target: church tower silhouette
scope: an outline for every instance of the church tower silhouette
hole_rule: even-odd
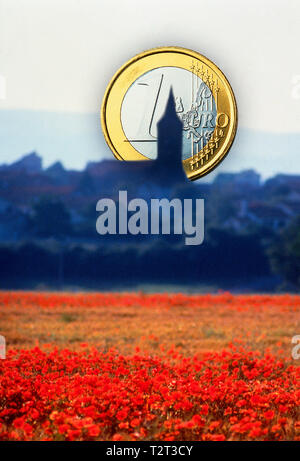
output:
[[[157,158],[152,160],[138,161],[123,161],[125,162],[108,161],[104,162],[110,167],[110,172],[113,168],[113,180],[105,184],[105,190],[107,194],[110,190],[112,194],[117,192],[120,188],[122,189],[126,188],[133,196],[137,194],[146,198],[156,197],[162,193],[168,196],[168,190],[172,195],[172,189],[179,186],[183,189],[191,188],[191,184],[183,170],[182,157],[183,125],[176,111],[175,101],[172,88],[169,95],[163,116],[157,123]]]
[[[157,179],[171,183],[184,181],[186,182],[187,178],[183,170],[182,161],[182,123],[176,112],[175,101],[172,88],[171,88],[165,111],[162,117],[157,124],[157,131],[158,135],[157,144],[157,158],[153,163],[153,167]]]

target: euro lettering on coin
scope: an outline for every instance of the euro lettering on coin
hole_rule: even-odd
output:
[[[157,155],[157,123],[163,115],[171,88],[174,94],[177,115],[182,120],[182,159],[184,171],[189,179],[194,180],[209,173],[224,159],[230,148],[235,136],[237,124],[237,109],[234,95],[228,80],[216,65],[197,52],[177,47],[163,47],[144,52],[136,56],[121,67],[111,80],[105,93],[101,111],[101,123],[106,141],[116,157],[120,160],[154,160]]]

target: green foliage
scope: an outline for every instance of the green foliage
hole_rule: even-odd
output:
[[[34,206],[34,215],[32,221],[32,225],[37,236],[47,238],[52,237],[57,238],[61,238],[70,234],[72,232],[70,215],[63,202],[55,198],[41,198]]]
[[[282,276],[285,286],[292,285],[298,289],[300,286],[300,215],[273,241],[273,242],[268,251],[272,267],[275,272]]]

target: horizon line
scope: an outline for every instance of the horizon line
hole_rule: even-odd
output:
[[[53,115],[68,115],[81,116],[85,116],[89,115],[96,116],[100,119],[100,107],[98,111],[78,111],[64,110],[42,109],[18,108],[0,108],[0,112],[27,112],[38,113],[40,112]],[[238,124],[238,129],[253,131],[259,133],[269,133],[273,135],[300,135],[300,131],[281,131],[279,132],[257,128],[251,128],[244,125],[240,125],[240,121]],[[101,132],[101,127],[100,130]]]
[[[20,162],[27,157],[34,155],[41,160],[41,172],[43,173],[56,164],[60,163],[63,168],[66,172],[70,172],[74,171],[79,173],[83,173],[87,168],[89,164],[96,164],[104,162],[111,162],[115,163],[120,162],[114,156],[110,159],[104,158],[97,161],[90,161],[86,163],[85,167],[81,169],[65,167],[63,161],[57,160],[48,166],[43,166],[43,157],[36,151],[34,150],[25,154],[24,154],[16,160],[10,163],[0,163],[0,172],[4,170],[5,167],[9,168],[15,164]],[[259,176],[259,180],[261,184],[265,183],[268,180],[279,176],[300,177],[300,173],[276,173],[272,175],[266,177],[262,175],[259,171],[254,168],[247,168],[236,171],[222,171],[218,172],[214,169],[214,174],[209,178],[210,174],[207,175],[201,178],[202,179],[201,183],[206,182],[204,183],[214,182],[218,175],[238,175],[242,173],[249,172],[253,172]],[[157,159],[153,160],[148,160],[151,162]],[[194,181],[194,183],[198,183],[198,181]],[[124,163],[131,163],[128,161]],[[149,162],[146,159],[145,162]],[[137,163],[135,160],[133,163]]]

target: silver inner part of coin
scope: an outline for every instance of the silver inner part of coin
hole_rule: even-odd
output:
[[[175,96],[176,111],[183,124],[183,159],[189,158],[201,150],[207,143],[215,128],[217,111],[215,100],[210,89],[199,76],[185,69],[174,67],[160,67],[147,72],[134,81],[127,91],[123,100],[121,110],[121,123],[127,139],[136,150],[150,159],[155,159],[157,155],[157,123],[161,118],[165,110],[171,87]]]

